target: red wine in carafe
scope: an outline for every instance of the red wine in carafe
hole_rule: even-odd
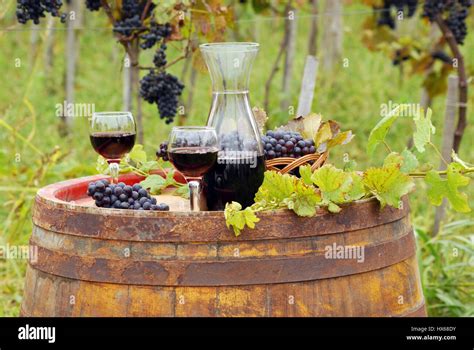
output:
[[[265,161],[263,156],[258,156],[247,159],[237,158],[238,159],[226,158],[219,158],[216,164],[203,178],[203,184],[207,202],[207,206],[209,210],[223,210],[226,204],[235,201],[241,204],[243,208],[247,207],[253,204],[255,195],[263,181],[265,169]]]

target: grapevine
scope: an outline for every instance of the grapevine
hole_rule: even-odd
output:
[[[91,11],[98,11],[103,9],[113,24],[113,31],[131,58],[133,67],[138,69],[137,54],[132,51],[132,42],[138,42],[139,47],[146,50],[157,47],[153,62],[154,66],[148,69],[149,71],[140,82],[139,93],[149,104],[156,104],[161,119],[168,123],[172,123],[177,112],[179,98],[184,88],[178,78],[164,70],[169,67],[166,58],[167,41],[171,40],[170,36],[174,30],[180,29],[170,23],[157,23],[154,12],[157,5],[152,1],[142,0],[122,0],[118,15],[112,11],[108,1],[94,0],[86,0],[86,8]],[[42,0],[38,1],[28,0],[17,0],[17,18],[20,24],[26,24],[29,20],[38,25],[41,19],[48,13],[55,17],[60,17],[62,22],[66,22],[67,14],[60,12],[64,2],[60,0]],[[190,53],[186,47],[186,56]]]

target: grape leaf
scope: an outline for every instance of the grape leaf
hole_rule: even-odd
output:
[[[327,149],[331,148],[338,145],[344,145],[348,143],[352,140],[355,135],[354,134],[353,135],[351,129],[347,131],[341,132],[339,133],[327,142]]]
[[[345,201],[347,202],[354,201],[360,199],[366,195],[365,187],[363,181],[362,176],[361,176],[356,172],[354,171],[349,173],[349,177],[350,176],[352,181],[350,189],[345,196]]]
[[[136,144],[128,155],[128,158],[132,161],[136,163],[144,163],[147,161],[147,157],[146,153],[143,149],[143,145],[137,144]]]
[[[407,175],[400,171],[400,165],[392,163],[381,168],[370,168],[364,173],[363,182],[366,187],[379,201],[382,208],[387,204],[393,207],[400,208],[401,202],[401,198],[412,190],[414,185],[413,180]]]
[[[391,152],[384,160],[383,166],[386,167],[393,165],[396,165],[400,167],[403,163],[403,157],[397,152]]]
[[[425,150],[425,145],[430,142],[431,138],[431,134],[434,134],[436,130],[431,121],[432,111],[429,107],[425,115],[424,109],[420,109],[414,119],[416,130],[413,135],[414,144],[419,153],[423,153]]]
[[[467,196],[465,193],[461,193],[458,188],[467,186],[469,183],[469,178],[463,175],[459,172],[460,166],[452,162],[447,169],[447,175],[444,180],[437,172],[432,170],[428,172],[425,178],[426,183],[429,185],[428,194],[429,199],[432,204],[437,206],[441,205],[443,198],[447,198],[453,209],[459,212],[464,213],[470,212],[471,210],[469,206]]]
[[[154,161],[147,161],[141,164],[139,168],[139,170],[144,171],[142,172],[148,173],[153,170],[156,170],[160,168],[158,162],[153,160]]]
[[[229,229],[231,226],[234,232],[235,236],[239,236],[246,225],[247,226],[253,229],[256,222],[261,221],[255,214],[251,207],[248,207],[243,210],[241,205],[235,201],[231,203],[227,203],[225,208],[224,215],[226,220],[226,224]]]
[[[283,174],[283,175],[273,171],[266,171],[264,176],[264,180],[257,193],[255,196],[255,202],[263,202],[266,206],[276,208],[281,207],[281,205],[286,198],[290,198],[295,191],[297,178],[293,176],[287,174]]]
[[[413,170],[417,168],[419,164],[417,158],[412,152],[407,149],[405,149],[401,154],[397,152],[392,152],[385,158],[384,163],[384,167],[392,165],[397,165],[400,169],[400,171],[404,173],[408,173]]]
[[[389,113],[377,123],[370,133],[367,144],[367,153],[371,156],[375,150],[378,145],[384,141],[387,134],[390,128],[395,121],[398,117],[398,113],[399,107],[396,108]]]
[[[144,180],[140,182],[140,185],[144,188],[149,190],[151,194],[157,194],[161,193],[161,191],[169,185],[169,183],[166,179],[159,175],[150,175]]]
[[[321,198],[320,194],[316,192],[314,186],[306,186],[302,181],[298,181],[296,185],[295,191],[289,199],[285,199],[284,201],[289,209],[294,211],[298,216],[309,217],[316,215],[316,209],[317,205],[321,204]]]
[[[331,139],[333,136],[333,134],[331,130],[330,124],[326,122],[324,122],[321,126],[318,131],[314,137],[314,141],[317,147]]]
[[[321,115],[313,113],[311,113],[303,118],[303,125],[302,136],[307,139],[314,139],[314,138],[318,131],[321,124],[321,119],[322,119]]]
[[[355,169],[357,166],[357,162],[354,160],[350,160],[344,163],[344,165],[343,170],[349,172],[355,170]]]
[[[299,167],[299,172],[301,180],[307,185],[312,185],[313,183],[311,179],[312,173],[311,166],[307,165],[304,165]]]
[[[350,190],[352,179],[350,175],[342,170],[336,168],[332,165],[326,164],[314,172],[311,179],[316,186],[317,184],[324,202],[343,203],[345,202],[345,194]]]
[[[184,184],[180,186],[173,192],[174,195],[179,196],[183,198],[188,199],[190,198],[189,188],[188,184]]]
[[[410,150],[406,149],[405,148],[403,152],[402,150],[401,156],[403,157],[403,163],[400,169],[403,173],[408,173],[414,170],[419,166],[419,162],[416,156]]]

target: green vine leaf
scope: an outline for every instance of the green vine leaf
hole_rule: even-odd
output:
[[[429,107],[425,115],[424,109],[419,109],[418,113],[414,119],[416,130],[413,137],[414,144],[419,153],[423,153],[425,150],[425,145],[431,142],[431,134],[435,134],[436,130],[431,121],[432,111]]]
[[[312,173],[311,166],[307,165],[304,165],[299,167],[299,172],[301,180],[307,185],[312,185],[313,183],[311,179]]]
[[[367,153],[372,156],[377,146],[385,141],[385,138],[389,130],[395,121],[398,117],[399,106],[393,110],[389,113],[377,123],[370,133],[368,140],[367,147]]]
[[[139,144],[136,144],[133,148],[128,155],[128,158],[132,161],[136,163],[140,163],[140,164],[148,162],[147,161],[147,157],[146,153],[143,149],[143,145]]]
[[[160,194],[162,190],[168,186],[169,185],[169,181],[161,176],[159,175],[150,175],[144,180],[140,182],[140,185],[144,188],[149,190],[151,194]]]
[[[190,197],[189,187],[188,184],[184,184],[180,186],[173,192],[174,195],[179,196],[185,199],[189,199]]]
[[[447,198],[449,202],[454,210],[463,213],[471,212],[468,202],[467,194],[459,192],[459,187],[464,187],[468,185],[470,181],[469,178],[460,173],[461,166],[452,162],[447,169],[447,177],[444,179],[436,172],[432,170],[428,172],[425,178],[426,183],[429,185],[428,196],[432,204],[437,206],[441,205],[443,198]]]
[[[276,208],[280,207],[284,200],[291,197],[294,192],[296,185],[297,178],[293,176],[286,174],[282,175],[276,172],[272,171],[266,171],[264,176],[264,180],[257,193],[255,196],[255,202],[264,202],[268,206]]]
[[[303,182],[299,181],[296,185],[295,191],[292,195],[290,199],[284,201],[289,209],[294,211],[298,216],[307,217],[311,217],[315,215],[317,206],[321,203],[321,198],[320,194],[316,192],[314,186],[306,186]]]
[[[410,151],[411,150],[405,149],[406,150],[402,151],[401,155],[403,158],[403,163],[400,169],[403,173],[408,173],[414,170],[419,167],[419,162],[415,154]]]
[[[236,237],[240,235],[245,226],[247,226],[252,229],[255,227],[255,223],[261,220],[255,215],[255,213],[250,206],[243,210],[241,205],[235,201],[231,203],[227,203],[225,208],[224,215],[226,220],[226,224],[228,228],[232,227],[233,230]]]
[[[337,168],[332,165],[327,164],[315,171],[312,176],[312,181],[319,189],[324,203],[336,203],[334,204],[344,203],[346,200],[345,195],[351,190],[352,179],[350,175],[342,170]]]
[[[401,198],[412,190],[414,186],[413,180],[407,175],[401,172],[398,164],[393,163],[380,168],[370,168],[364,173],[363,182],[366,187],[379,201],[383,209],[387,204],[393,207],[400,208],[401,204]]]

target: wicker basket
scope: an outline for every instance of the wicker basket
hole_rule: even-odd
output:
[[[283,157],[265,161],[267,170],[272,170],[282,174],[288,173],[292,170],[297,168],[302,165],[310,164],[313,171],[322,166],[326,160],[328,156],[328,152],[320,153],[309,154],[299,158]],[[282,169],[281,166],[285,166]]]

